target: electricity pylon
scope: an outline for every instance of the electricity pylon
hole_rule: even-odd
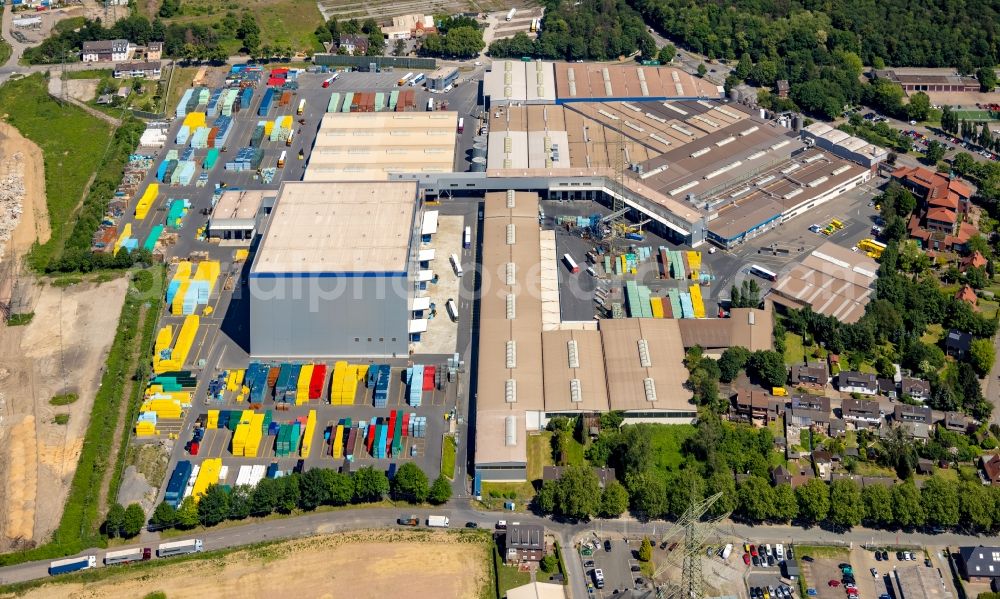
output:
[[[704,581],[702,571],[702,560],[707,540],[717,534],[717,526],[720,521],[728,517],[729,513],[703,521],[704,516],[715,502],[722,496],[721,492],[702,500],[693,502],[677,522],[663,536],[662,543],[675,542],[679,545],[666,561],[658,566],[652,578],[657,590],[657,599],[704,599]],[[681,580],[679,585],[672,581],[657,583],[658,579],[672,566],[676,567],[677,556],[680,556]]]

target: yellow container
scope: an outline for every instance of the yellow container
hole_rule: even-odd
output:
[[[184,298],[190,286],[190,280],[182,280],[176,293],[172,299],[171,312],[174,315],[183,315],[183,310]]]
[[[158,332],[154,347],[154,354],[158,355],[162,351],[168,349],[173,339],[173,328],[170,324],[161,328]]]
[[[344,382],[348,364],[343,361],[339,361],[334,364],[334,368],[330,388],[330,399],[332,405],[342,405],[342,395]]]
[[[216,429],[218,426],[219,410],[213,410],[211,409],[207,411],[206,429]]]
[[[332,452],[334,458],[338,459],[342,457],[343,452],[344,426],[339,424],[336,429],[336,433],[334,438]]]
[[[686,251],[689,270],[696,271],[701,269],[701,251]]]
[[[309,457],[311,453],[311,447],[316,425],[316,410],[310,410],[308,414],[304,431],[304,435],[300,447],[300,454],[303,459],[305,459]]]
[[[698,284],[690,285],[690,293],[694,315],[695,318],[705,318],[706,314],[700,287]]]
[[[234,456],[244,456],[244,454],[247,438],[250,428],[250,424],[239,424],[236,428],[233,435],[231,443],[231,451]]]
[[[197,128],[206,126],[206,114],[203,112],[191,112],[186,115],[183,124],[191,128],[192,132]]]
[[[159,183],[151,183],[137,201],[135,211],[135,216],[137,220],[143,220],[148,214],[159,193]]]
[[[200,499],[210,485],[219,483],[219,476],[222,466],[222,460],[219,458],[208,458],[203,461],[192,491],[192,496],[197,503]]]
[[[664,316],[663,304],[660,297],[650,297],[650,304],[653,318],[663,318]]]
[[[192,262],[184,260],[184,261],[178,262],[176,271],[174,277],[176,279],[181,279],[179,280],[188,279],[191,277],[192,269]]]
[[[275,125],[274,121],[266,121],[264,127],[264,136],[266,137],[270,136],[273,129]]]
[[[234,261],[239,262],[247,260],[249,253],[248,249],[239,249],[235,251],[234,257]]]
[[[313,364],[306,364],[302,366],[297,382],[296,395],[296,405],[302,405],[309,402],[309,391],[311,378],[315,367]]]
[[[145,437],[154,436],[158,434],[154,424],[146,421],[141,421],[136,423],[135,432],[137,437]]]

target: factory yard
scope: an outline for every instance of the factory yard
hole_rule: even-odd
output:
[[[6,550],[45,539],[57,526],[79,456],[102,369],[113,338],[127,287],[127,279],[121,278],[101,284],[83,283],[64,288],[47,285],[34,288],[25,304],[39,316],[25,326],[0,328],[0,442],[4,449],[0,465],[0,506],[0,549]],[[54,406],[49,403],[55,395],[74,392],[80,399],[67,406]],[[56,416],[69,414],[66,424],[57,424]]]
[[[489,580],[487,568],[489,544],[467,535],[432,532],[380,532],[372,531],[316,537],[233,552],[218,559],[198,560],[172,564],[154,562],[151,567],[121,569],[97,582],[87,583],[46,584],[19,596],[27,598],[66,599],[84,596],[95,599],[117,597],[141,597],[158,590],[170,598],[203,597],[233,598],[286,596],[309,597],[327,597],[344,596],[336,589],[357,589],[358,596],[388,596],[402,591],[414,597],[476,598]]]
[[[34,242],[44,243],[49,240],[50,234],[45,198],[44,168],[41,151],[38,146],[25,138],[11,125],[0,122],[0,262],[7,253],[22,254],[28,250]],[[0,300],[9,297],[10,290],[0,279]]]

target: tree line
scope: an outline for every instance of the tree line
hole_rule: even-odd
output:
[[[213,526],[227,520],[241,520],[253,516],[258,517],[276,513],[288,514],[295,510],[311,511],[322,505],[338,506],[379,502],[387,495],[396,500],[418,503],[428,501],[436,505],[445,503],[451,498],[451,486],[445,478],[439,476],[433,483],[429,483],[426,474],[410,461],[399,468],[391,482],[384,471],[368,466],[348,474],[325,468],[315,468],[301,473],[293,472],[277,478],[265,478],[254,486],[242,485],[231,487],[215,484],[209,486],[198,502],[188,495],[177,508],[166,502],[159,504],[148,522],[152,529],[176,528],[189,529],[199,525]]]
[[[642,58],[655,59],[657,55],[657,48],[640,15],[624,0],[583,0],[576,2],[568,0],[546,0],[545,4],[546,10],[537,39],[532,39],[522,31],[511,38],[494,41],[490,46],[489,53],[493,58],[520,57],[531,57],[567,60],[610,60],[638,53]]]

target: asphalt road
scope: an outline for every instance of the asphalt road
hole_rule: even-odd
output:
[[[570,555],[574,542],[582,535],[591,535],[596,531],[601,538],[634,539],[647,535],[658,539],[671,525],[664,521],[642,523],[632,519],[602,520],[588,523],[566,524],[528,514],[478,511],[466,506],[452,504],[445,508],[432,510],[402,506],[398,508],[364,508],[324,512],[216,529],[190,535],[204,541],[205,550],[216,550],[268,540],[292,539],[362,528],[396,528],[395,522],[401,515],[415,513],[424,521],[429,514],[449,516],[452,528],[460,528],[467,522],[475,522],[482,528],[492,529],[497,519],[543,525],[558,537],[567,551],[565,560],[570,578],[573,598],[583,599],[587,597],[586,582],[581,562]],[[857,528],[847,532],[789,526],[750,526],[726,521],[720,527],[720,534],[731,535],[734,541],[824,544],[877,544],[890,546],[904,542],[909,546],[949,546],[983,542],[979,536],[951,533],[935,535],[921,533],[905,533]],[[27,563],[0,569],[0,585],[47,577],[48,561]],[[158,534],[148,534],[144,543],[128,547],[154,546],[158,541]],[[89,549],[79,555],[96,555],[101,563],[105,550]]]

